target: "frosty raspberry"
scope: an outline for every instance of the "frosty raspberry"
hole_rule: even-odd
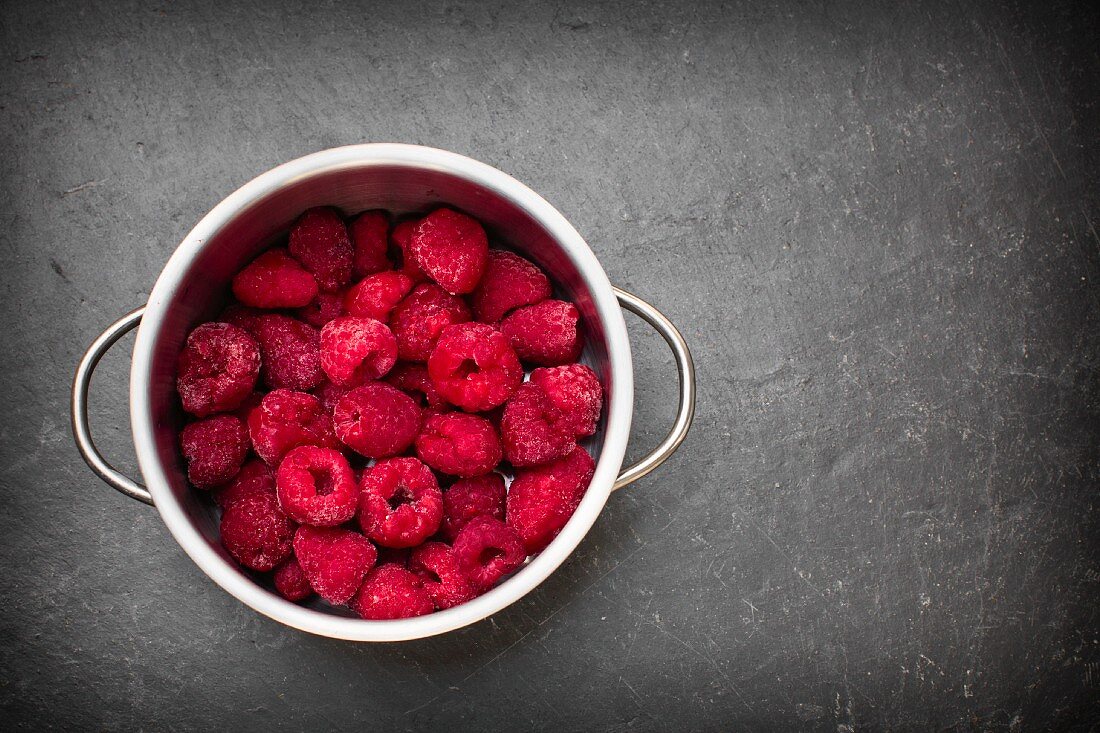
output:
[[[412,398],[389,384],[375,382],[354,389],[339,399],[333,412],[333,421],[337,435],[342,442],[356,452],[371,458],[382,458],[400,453],[411,445],[419,430],[421,417],[420,410]]]
[[[303,307],[310,303],[318,293],[318,285],[316,279],[284,249],[271,249],[260,255],[234,277],[232,283],[233,294],[243,305],[266,309]]]
[[[224,547],[239,563],[252,570],[267,571],[272,569],[291,554],[295,524],[281,512],[274,494],[259,493],[244,498],[227,505],[223,512],[220,523],[221,540]]]
[[[335,526],[351,520],[356,513],[359,493],[355,476],[347,460],[337,450],[312,446],[299,446],[286,454],[279,465],[276,476],[277,493],[280,507],[286,515],[299,524],[308,524],[316,526]]]
[[[515,391],[523,380],[523,369],[505,336],[488,325],[476,323],[467,323],[447,327],[441,335],[428,361],[428,373],[438,392],[449,402],[469,412],[489,410],[504,403]]]
[[[433,603],[420,578],[405,568],[395,564],[378,565],[367,577],[349,605],[362,618],[372,620],[388,620],[414,617],[431,613],[434,609]]]
[[[199,489],[207,489],[227,483],[236,476],[247,455],[250,446],[248,432],[242,422],[237,417],[230,415],[217,415],[185,425],[180,437],[181,450],[187,462],[188,480]]]
[[[255,452],[269,465],[275,466],[285,453],[297,446],[306,445],[333,448],[338,446],[331,419],[315,396],[289,390],[274,390],[265,396],[258,407],[252,411],[247,422]]]
[[[261,375],[265,383],[273,389],[283,388],[303,391],[318,386],[324,377],[320,362],[320,332],[315,328],[293,318],[279,314],[263,314],[253,321],[252,332],[260,346],[263,359]]]
[[[415,458],[393,458],[381,461],[364,471],[360,486],[360,502],[359,522],[365,534],[380,545],[397,548],[417,546],[438,530],[442,517],[442,496],[435,478],[429,468]]]
[[[474,597],[475,592],[466,576],[459,568],[457,560],[451,547],[443,542],[426,542],[412,551],[408,561],[408,569],[420,578],[424,588],[432,600],[437,609],[442,610],[458,605]]]
[[[386,322],[393,308],[407,296],[414,284],[411,278],[399,272],[386,271],[367,276],[348,290],[344,298],[344,307],[348,314]]]
[[[426,362],[430,355],[441,332],[448,326],[469,321],[470,313],[465,303],[461,298],[448,294],[435,284],[423,284],[418,286],[394,308],[391,314],[389,324],[397,340],[399,358],[408,361]]]
[[[566,458],[541,466],[518,470],[508,492],[506,503],[506,520],[521,536],[529,554],[541,551],[553,540],[568,521],[579,504],[593,476],[594,462],[583,448],[577,447]]]
[[[353,247],[353,272],[355,277],[361,278],[376,273],[390,270],[392,265],[388,258],[388,247],[389,217],[385,212],[375,210],[361,213],[350,223],[349,232]]]
[[[322,290],[333,291],[347,284],[351,277],[352,270],[353,250],[344,221],[335,209],[328,207],[318,207],[306,211],[292,227],[289,238],[289,250],[291,255],[305,266],[315,277]]]
[[[535,369],[530,376],[530,382],[539,386],[543,389],[551,403],[560,410],[576,436],[589,436],[594,434],[601,413],[602,401],[602,388],[598,378],[593,370],[583,364],[571,364],[565,366]]]
[[[434,211],[419,222],[413,230],[408,246],[417,265],[447,292],[454,294],[469,293],[476,288],[484,272],[488,256],[488,239],[480,223],[472,218],[448,208],[442,208]]]
[[[224,508],[234,502],[249,496],[263,493],[275,495],[275,481],[273,472],[262,460],[252,459],[243,465],[238,473],[228,485],[214,492],[214,499],[218,506]]]
[[[463,477],[477,476],[490,472],[500,462],[502,455],[501,442],[492,424],[484,418],[459,412],[433,414],[426,418],[415,441],[416,451],[419,458],[434,469],[452,475]]]
[[[356,592],[366,575],[375,564],[377,552],[374,546],[363,536],[350,530],[337,527],[316,527],[304,525],[297,529],[293,539],[294,553],[313,590],[323,599],[334,604],[345,604]]]
[[[423,283],[430,279],[417,264],[410,251],[410,240],[418,222],[413,220],[407,220],[396,225],[392,231],[391,238],[396,248],[400,253],[402,262],[400,272],[406,275],[415,283]]]
[[[544,390],[539,385],[528,382],[522,385],[505,405],[501,419],[500,426],[504,457],[517,468],[542,464],[561,458],[570,453],[576,444],[573,427],[560,410],[551,403]]]
[[[499,520],[486,516],[480,516],[472,519],[463,527],[454,541],[453,550],[458,567],[474,588],[483,591],[491,587],[505,575],[514,571],[522,565],[527,555],[523,541],[517,531]]]
[[[443,493],[443,510],[444,514],[441,526],[441,533],[444,538],[452,542],[465,524],[475,517],[485,515],[500,520],[505,519],[505,503],[506,491],[503,477],[497,473],[491,473],[457,481]]]
[[[251,393],[259,372],[261,363],[260,351],[255,340],[244,329],[225,323],[205,323],[191,332],[178,359],[177,388],[184,410],[200,418],[214,413],[234,410]]]
[[[506,335],[518,356],[525,362],[543,366],[555,366],[577,361],[584,345],[579,323],[579,312],[573,304],[558,300],[545,300],[537,304],[520,308],[504,318],[500,325],[501,332]]]
[[[291,556],[274,570],[273,581],[277,591],[286,599],[295,602],[303,600],[313,595],[313,590],[300,564],[295,557]]]
[[[535,264],[513,253],[500,250],[490,250],[486,270],[480,283],[471,298],[473,310],[478,321],[495,325],[508,313],[517,308],[537,303],[550,297],[552,291],[548,278]]]
[[[374,319],[349,316],[335,319],[327,324],[321,331],[320,344],[320,364],[325,373],[332,382],[339,385],[358,384],[381,377],[394,367],[397,357],[397,343],[392,332],[382,323]]]

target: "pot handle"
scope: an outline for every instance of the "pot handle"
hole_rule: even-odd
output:
[[[147,489],[118,471],[108,463],[95,446],[91,436],[88,411],[88,394],[92,375],[101,358],[119,339],[138,325],[145,310],[144,306],[124,316],[111,325],[88,347],[77,368],[72,387],[71,402],[71,421],[74,438],[81,456],[92,470],[105,482],[123,494],[149,505],[155,504]]]
[[[613,289],[622,306],[647,322],[662,336],[672,350],[676,363],[679,380],[679,405],[673,426],[662,442],[642,459],[622,472],[613,486],[613,491],[624,487],[643,477],[664,463],[678,448],[685,439],[693,420],[696,397],[696,384],[693,360],[686,342],[672,322],[651,304],[628,292],[618,288]]]

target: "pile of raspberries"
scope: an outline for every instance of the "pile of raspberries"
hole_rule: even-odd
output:
[[[305,601],[315,594],[330,604],[345,604],[366,619],[403,619],[453,607],[486,592],[554,539],[578,506],[594,474],[594,461],[577,441],[594,434],[601,410],[603,388],[592,369],[577,363],[584,342],[575,305],[552,297],[551,281],[535,264],[509,251],[491,249],[480,222],[448,207],[393,225],[386,211],[366,211],[347,223],[334,208],[313,208],[302,214],[290,231],[288,243],[263,252],[232,279],[233,300],[216,321],[195,327],[178,359],[177,390],[190,419],[179,435],[190,483],[209,491],[221,509],[220,532],[224,547],[244,568],[271,574],[274,588],[289,601]]]

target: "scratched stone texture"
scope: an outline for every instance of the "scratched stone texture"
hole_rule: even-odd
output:
[[[0,364],[0,709],[6,730],[789,730],[1092,730],[1100,719],[1100,455],[1100,279],[1097,12],[1067,3],[496,3],[162,2],[3,3],[0,18],[0,240],[4,325]],[[656,302],[685,331],[699,366],[699,410],[689,442],[663,469],[614,497],[574,557],[533,594],[487,621],[440,638],[394,645],[356,645],[307,636],[260,617],[214,586],[177,548],[155,512],[100,485],[74,452],[67,421],[69,379],[83,347],[111,320],[141,303],[178,240],[217,202],[252,176],[299,155],[346,143],[393,140],[435,145],[482,159],[533,186],[577,225],[616,282]],[[638,386],[631,452],[636,457],[661,437],[674,409],[673,370],[659,339],[631,320]],[[133,470],[126,412],[127,347],[105,359],[92,405],[101,447]]]

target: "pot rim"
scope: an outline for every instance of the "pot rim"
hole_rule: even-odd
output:
[[[284,163],[250,180],[215,206],[183,239],[160,274],[150,294],[135,343],[130,376],[130,405],[132,432],[139,466],[160,515],[179,545],[212,580],[243,603],[278,622],[313,634],[354,641],[400,641],[436,635],[475,623],[507,607],[529,593],[559,567],[589,531],[606,502],[623,462],[633,410],[633,379],[631,353],[623,315],[611,285],[599,261],[575,228],[546,200],[507,173],[463,155],[425,146],[391,143],[370,143],[328,149]],[[447,172],[483,187],[509,200],[537,221],[578,267],[603,324],[610,367],[606,431],[591,484],[576,511],[555,540],[516,574],[486,594],[458,606],[411,619],[373,621],[339,616],[293,604],[250,580],[209,545],[190,520],[171,490],[168,476],[157,455],[149,389],[154,346],[167,309],[184,276],[206,242],[249,205],[297,179],[344,169],[378,165],[394,165]]]

